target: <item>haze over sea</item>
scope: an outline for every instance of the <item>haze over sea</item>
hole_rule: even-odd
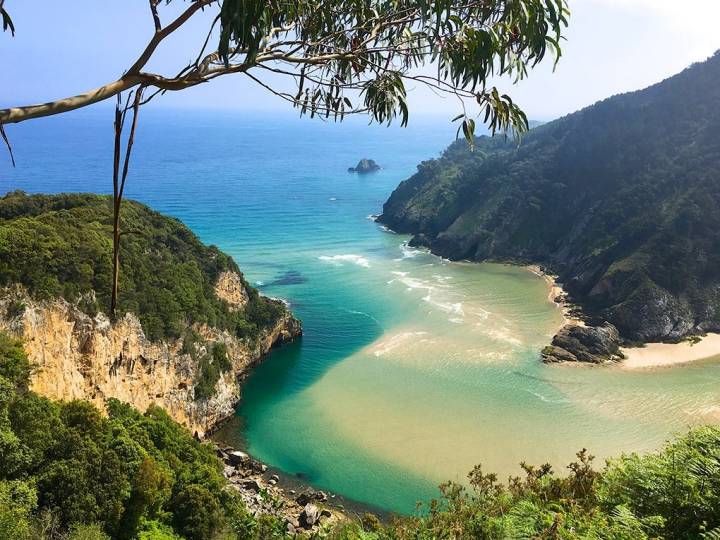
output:
[[[399,512],[412,512],[415,501],[436,496],[436,485],[447,479],[462,481],[475,463],[504,476],[519,473],[518,462],[550,462],[560,471],[583,446],[599,457],[656,448],[668,435],[694,423],[719,417],[715,401],[720,364],[708,362],[661,370],[628,372],[606,367],[544,366],[538,354],[563,321],[560,311],[548,298],[549,285],[526,269],[496,264],[451,263],[404,245],[408,238],[384,230],[371,220],[395,186],[414,172],[417,162],[436,156],[455,136],[448,119],[414,119],[408,129],[369,127],[362,120],[336,124],[292,118],[217,112],[143,110],[126,193],[157,210],[180,218],[203,239],[232,254],[250,281],[268,295],[286,299],[305,325],[303,339],[274,353],[248,380],[235,429],[254,456],[315,486]],[[39,120],[7,128],[18,164],[13,170],[4,154],[0,160],[0,191],[42,192],[87,191],[106,193],[111,189],[112,124],[110,110],[98,109],[62,117]],[[369,176],[349,174],[346,169],[365,157],[375,159],[384,169]]]

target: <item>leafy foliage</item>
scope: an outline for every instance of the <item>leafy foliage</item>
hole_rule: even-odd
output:
[[[495,0],[487,2],[354,0],[287,2],[283,1],[223,0],[220,14],[220,37],[217,56],[226,69],[234,68],[244,71],[267,62],[280,64],[271,71],[297,78],[296,95],[274,91],[305,113],[341,118],[348,112],[364,112],[379,122],[390,122],[399,115],[403,124],[407,123],[409,113],[406,101],[405,78],[431,86],[436,90],[476,101],[490,130],[514,128],[520,131],[527,130],[527,120],[512,99],[485,85],[491,77],[507,75],[516,81],[522,78],[551,51],[559,60],[561,31],[567,24],[568,9],[564,0]],[[437,64],[437,73],[434,78],[413,74],[413,69],[431,61]],[[466,117],[463,128],[472,133],[475,122]],[[359,94],[363,101],[362,107],[353,106],[352,101]]]
[[[195,393],[195,399],[206,399],[214,395],[216,383],[218,382],[222,374],[230,370],[231,366],[227,353],[226,344],[219,342],[212,343],[210,354],[206,353],[199,360],[199,364],[198,377],[195,383],[194,389]]]
[[[688,333],[720,330],[720,148],[716,134],[720,128],[720,53],[646,90],[613,97],[528,132],[520,146],[498,138],[478,137],[472,153],[464,142],[456,142],[437,160],[421,163],[416,174],[401,184],[385,204],[381,221],[398,231],[416,233],[416,242],[452,259],[516,261],[548,265],[587,311],[615,324],[626,339],[645,341],[679,338]]]
[[[243,280],[250,299],[244,310],[234,311],[215,295],[214,288],[219,274],[227,269],[241,275],[234,261],[214,246],[206,247],[178,220],[163,216],[136,202],[128,201],[123,204],[125,234],[121,242],[122,261],[120,311],[137,313],[146,334],[152,340],[180,337],[187,325],[201,323],[228,330],[241,338],[255,339],[262,330],[272,326],[285,311],[281,303],[261,296]],[[33,296],[42,299],[62,296],[91,314],[109,305],[112,275],[112,211],[110,198],[96,195],[76,194],[45,196],[14,192],[0,198],[0,285],[5,286],[18,283],[26,287]]]
[[[477,466],[469,475],[469,488],[453,483],[441,485],[441,498],[419,506],[416,516],[398,519],[386,527],[366,520],[337,529],[334,538],[373,540],[407,539],[426,540],[441,538],[466,539],[545,538],[637,540],[655,538],[678,539],[705,537],[712,538],[720,521],[717,483],[720,479],[720,428],[705,427],[696,429],[670,443],[659,452],[645,456],[627,455],[612,461],[601,472],[592,469],[593,457],[584,450],[577,454],[577,460],[568,466],[569,474],[559,478],[548,464],[538,467],[522,464],[524,475],[510,479],[507,484],[500,484],[494,474],[486,474]]]
[[[254,527],[254,521],[246,516],[233,491],[227,489],[220,462],[209,445],[196,442],[186,429],[173,421],[163,410],[152,405],[144,415],[115,399],[108,400],[108,417],[104,417],[93,405],[83,401],[54,402],[27,390],[29,366],[18,342],[2,335],[4,346],[0,348],[0,463],[0,539],[60,538],[40,532],[52,521],[56,531],[68,540],[100,540],[104,538],[136,538],[205,540],[232,531],[235,522],[243,518]]]

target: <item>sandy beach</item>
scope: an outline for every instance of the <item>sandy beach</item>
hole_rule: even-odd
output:
[[[543,278],[548,284],[550,288],[547,299],[556,304],[561,310],[564,320],[563,326],[570,324],[580,326],[585,326],[585,322],[572,314],[572,305],[567,300],[567,295],[561,285],[556,282],[557,277],[546,273],[537,265],[528,265],[527,268],[533,273]]]
[[[639,369],[672,366],[713,357],[720,356],[720,334],[707,334],[700,342],[693,344],[688,341],[675,344],[661,343],[648,343],[643,347],[625,348],[621,349],[627,358],[618,364],[622,369]]]

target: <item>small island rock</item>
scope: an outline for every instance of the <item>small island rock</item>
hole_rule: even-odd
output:
[[[381,168],[374,160],[370,159],[361,159],[355,167],[348,168],[348,172],[354,172],[363,174],[377,171]]]

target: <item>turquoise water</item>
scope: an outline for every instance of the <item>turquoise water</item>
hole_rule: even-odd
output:
[[[527,270],[500,265],[451,263],[403,245],[408,238],[385,231],[370,219],[399,181],[413,173],[416,164],[438,154],[454,137],[453,126],[445,120],[416,119],[409,129],[370,127],[358,121],[337,125],[286,117],[150,110],[142,119],[127,189],[127,195],[183,220],[206,242],[216,244],[235,258],[248,278],[266,294],[286,299],[305,324],[303,340],[277,351],[248,379],[236,434],[257,457],[316,486],[393,511],[411,512],[415,502],[436,495],[436,486],[447,478],[461,481],[476,462],[504,476],[519,472],[519,461],[550,462],[561,470],[579,448],[587,447],[600,457],[656,447],[671,433],[699,421],[718,421],[720,405],[716,391],[720,366],[710,361],[681,368],[628,373],[617,369],[541,365],[537,353],[563,321],[560,312],[548,299],[548,284]],[[4,155],[0,160],[0,190],[23,189],[31,192],[110,191],[112,132],[110,111],[97,110],[8,128],[19,166],[11,170]],[[370,176],[349,175],[345,170],[364,157],[375,159],[384,169]]]

